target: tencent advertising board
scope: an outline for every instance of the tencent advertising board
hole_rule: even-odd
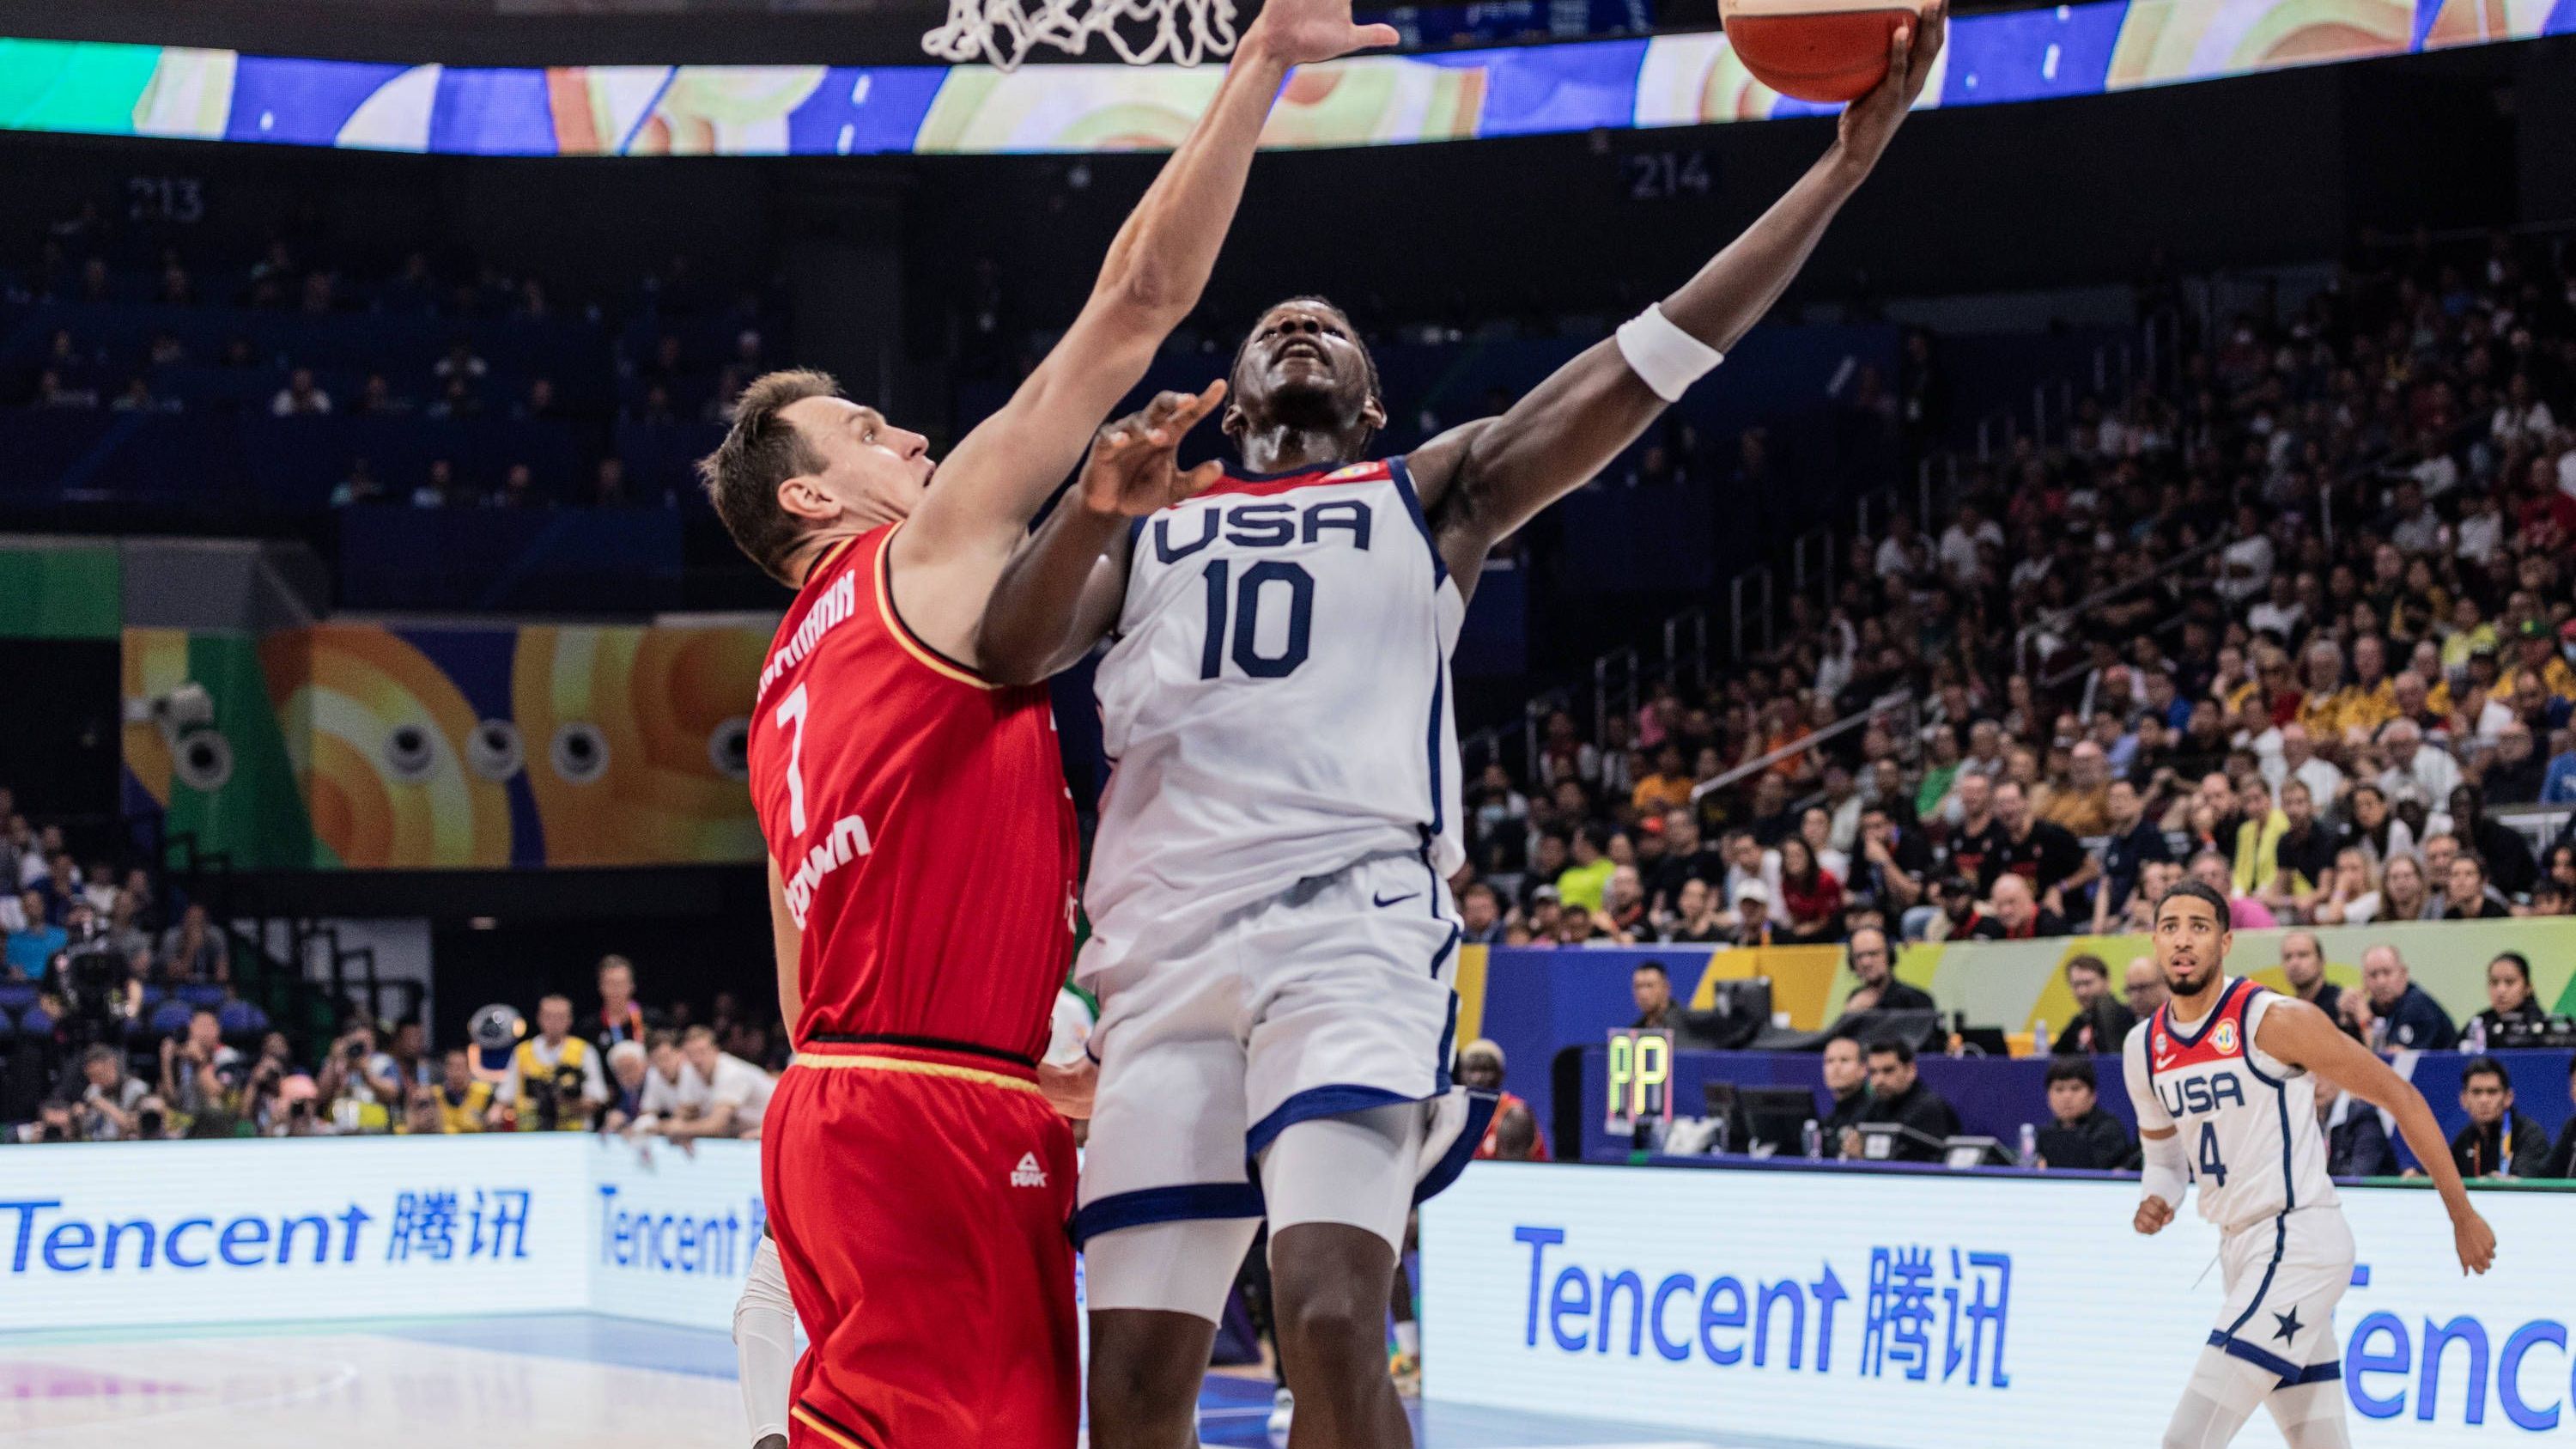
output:
[[[2155,1444],[2221,1306],[2216,1231],[2189,1215],[2153,1239],[2132,1232],[2134,1181],[1810,1170],[1611,1169],[1484,1162],[1422,1210],[1425,1395],[1439,1400],[1649,1424],[1709,1434],[1732,1430],[1835,1444],[1931,1449],[2059,1442],[2071,1432],[2104,1444]],[[2576,1436],[2569,1323],[2576,1310],[2576,1261],[2563,1251],[2576,1195],[2537,1191],[2476,1193],[2502,1244],[2497,1272],[2464,1279],[2439,1200],[2427,1190],[2343,1188],[2361,1255],[2336,1317],[2356,1446],[2479,1446]],[[2280,1446],[2268,1417],[2258,1414],[2237,1443]]]
[[[0,1329],[587,1310],[715,1329],[726,1326],[764,1225],[756,1143],[709,1142],[686,1154],[578,1134],[18,1146],[0,1153]]]

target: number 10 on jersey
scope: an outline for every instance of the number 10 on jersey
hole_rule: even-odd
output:
[[[1268,559],[1245,568],[1237,580],[1228,559],[1216,559],[1208,564],[1203,575],[1207,615],[1199,678],[1209,681],[1220,677],[1228,655],[1245,676],[1262,679],[1279,679],[1294,672],[1309,655],[1314,588],[1313,576],[1300,564]],[[1258,645],[1258,620],[1266,597],[1277,599],[1273,584],[1287,588],[1288,621],[1284,645],[1277,654],[1263,655]]]

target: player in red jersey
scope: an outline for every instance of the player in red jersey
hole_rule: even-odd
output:
[[[1070,1216],[1075,1155],[1060,1113],[1088,1112],[1089,1072],[1041,1075],[1051,1008],[1069,960],[1078,842],[1044,689],[999,687],[979,673],[975,640],[988,596],[1027,525],[1167,335],[1195,306],[1242,191],[1260,129],[1292,66],[1395,40],[1391,27],[1354,25],[1348,0],[1273,0],[1247,32],[1212,101],[1115,238],[1093,293],[1058,345],[1008,402],[935,467],[925,438],[844,397],[818,372],[773,373],[746,388],[726,440],[700,467],[710,496],[738,546],[797,594],[767,657],[752,718],[751,787],[768,850],[780,1001],[797,1051],[764,1122],[763,1182],[780,1268],[813,1347],[795,1367],[787,1438],[800,1449],[943,1449],[947,1446],[1071,1446],[1079,1419]]]

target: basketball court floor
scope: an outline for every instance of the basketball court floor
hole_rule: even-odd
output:
[[[38,1446],[181,1442],[193,1449],[275,1449],[281,1445],[353,1444],[385,1449],[745,1449],[731,1342],[724,1334],[580,1314],[539,1314],[486,1319],[362,1320],[311,1325],[0,1334],[0,1444]],[[1422,1449],[1797,1449],[1796,1441],[1729,1435],[1702,1437],[1432,1403],[1413,1407]],[[1211,1446],[1266,1446],[1270,1391],[1265,1382],[1212,1376],[1202,1401],[1202,1437]]]

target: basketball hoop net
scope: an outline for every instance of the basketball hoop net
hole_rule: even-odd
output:
[[[923,36],[924,51],[949,63],[987,62],[1004,71],[1016,70],[1033,46],[1044,44],[1074,55],[1082,54],[1095,36],[1104,36],[1126,65],[1145,65],[1163,61],[1187,67],[1229,55],[1238,40],[1234,0],[949,0],[947,22]]]

